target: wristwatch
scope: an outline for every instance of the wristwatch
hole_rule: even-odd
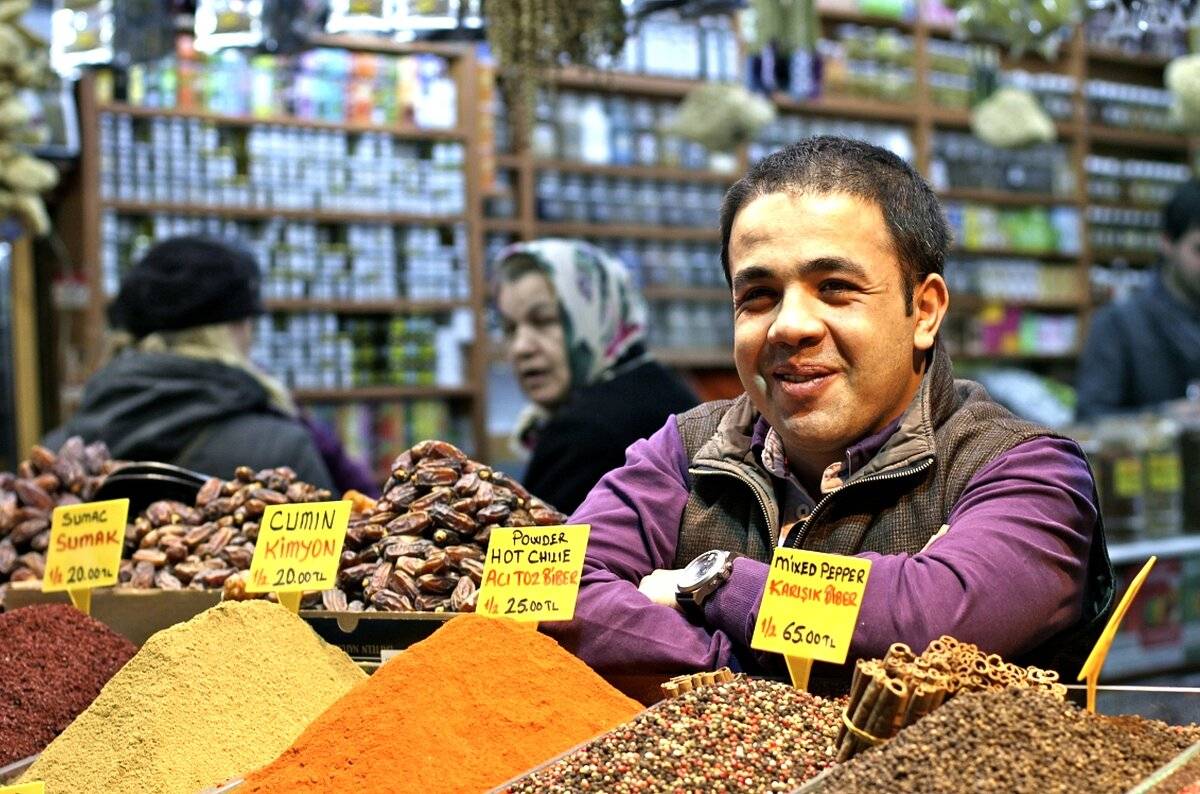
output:
[[[701,615],[704,601],[731,576],[733,560],[742,555],[735,552],[720,550],[710,550],[698,556],[684,568],[677,582],[676,599],[686,614],[697,617]]]

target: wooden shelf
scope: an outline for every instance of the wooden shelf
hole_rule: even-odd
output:
[[[1076,312],[1085,307],[1085,302],[1082,298],[1066,299],[1018,298],[1009,298],[983,297],[975,294],[959,293],[951,293],[951,307],[965,311],[975,311],[987,306],[997,305],[1046,311],[1069,312]]]
[[[229,115],[197,109],[162,108],[112,103],[99,106],[99,112],[127,115],[138,118],[167,118],[192,119],[224,126],[254,127],[271,125],[320,130],[340,131],[355,133],[378,133],[411,139],[432,140],[465,140],[465,133],[459,129],[427,129],[409,126],[398,126],[346,121],[333,121],[283,116],[270,116],[264,117]]]
[[[657,180],[685,182],[690,181],[729,185],[738,180],[739,175],[708,170],[663,166],[611,165],[592,164],[565,160],[537,159],[534,164],[538,169],[623,178]]]
[[[730,290],[725,287],[683,286],[645,286],[642,290],[643,295],[649,301],[665,301],[670,300],[730,303],[732,299]]]
[[[654,76],[613,71],[606,71],[576,67],[566,67],[551,72],[549,76],[551,81],[563,88],[577,89],[676,98],[681,98],[693,89],[701,85],[702,81],[685,79]]]
[[[734,368],[732,349],[686,348],[656,348],[651,351],[656,359],[667,366],[685,369],[730,369]]]
[[[1152,54],[1130,53],[1117,48],[1098,46],[1088,46],[1086,52],[1088,59],[1092,61],[1108,63],[1117,65],[1160,69],[1164,67],[1171,61],[1172,57]]]
[[[510,153],[502,153],[494,155],[494,161],[496,168],[507,169],[516,169],[522,167],[522,158],[518,155]]]
[[[1050,251],[1034,251],[1002,247],[990,247],[969,249],[956,245],[951,248],[950,253],[954,255],[1006,257],[1069,262],[1075,262],[1080,260],[1082,255]]]
[[[1141,211],[1149,211],[1160,212],[1163,208],[1163,204],[1152,204],[1135,202],[1122,200],[1100,199],[1089,198],[1085,203],[1089,206],[1119,209],[1131,209]]]
[[[1099,143],[1135,147],[1141,149],[1187,153],[1189,146],[1189,140],[1187,136],[1177,133],[1121,128],[1102,125],[1088,125],[1088,132],[1092,141]]]
[[[891,17],[883,15],[865,14],[861,12],[839,8],[821,8],[822,3],[817,2],[816,13],[821,20],[833,23],[846,23],[870,26],[889,27],[911,33],[915,28],[915,21]]]
[[[310,43],[317,47],[342,48],[354,51],[402,55],[435,55],[451,59],[466,56],[474,46],[469,43],[460,43],[417,41],[403,42],[376,36],[356,34],[321,34],[310,37]]]
[[[1065,363],[1072,362],[1078,358],[1078,350],[1073,350],[1068,352],[1058,353],[1024,352],[983,354],[968,354],[964,353],[950,354],[953,361],[965,364],[1007,363],[1026,363],[1030,364],[1043,363]]]
[[[1051,194],[1027,193],[997,189],[975,188],[950,188],[937,193],[942,200],[978,202],[1009,206],[1034,206],[1076,204],[1079,200],[1073,196],[1059,196]]]
[[[970,128],[971,120],[970,110],[957,108],[949,108],[937,106],[933,106],[930,110],[932,120],[935,126],[956,128],[965,130]],[[1073,121],[1054,120],[1056,134],[1059,139],[1068,139],[1079,135],[1079,126]]]
[[[717,229],[705,227],[681,227],[638,225],[612,225],[581,223],[562,223],[538,221],[536,227],[538,236],[622,238],[635,238],[673,241],[718,242],[721,235]]]
[[[780,111],[827,116],[847,117],[860,119],[915,124],[917,120],[917,113],[914,104],[897,103],[843,96],[827,95],[801,100],[786,94],[777,93],[771,97]]]
[[[398,225],[445,226],[465,222],[463,215],[422,215],[399,213],[354,212],[316,209],[308,210],[250,207],[227,205],[180,204],[165,202],[109,201],[102,201],[102,206],[126,214],[164,214],[218,216],[237,219],[256,220],[278,219],[332,223],[377,223]]]
[[[483,218],[482,223],[485,232],[504,232],[516,234],[522,233],[523,227],[522,221],[517,218]]]
[[[466,300],[412,300],[368,301],[304,299],[264,300],[265,309],[269,312],[287,313],[304,312],[317,312],[343,314],[427,314],[446,313],[458,309],[471,308],[471,303]]]
[[[355,387],[328,389],[297,389],[292,392],[293,396],[297,401],[307,403],[320,402],[371,401],[403,400],[410,399],[471,399],[477,396],[475,390],[465,387],[415,386],[389,386]]]
[[[1124,261],[1134,265],[1142,265],[1147,266],[1155,264],[1161,255],[1155,251],[1133,251],[1117,249],[1098,249],[1092,249],[1091,261],[1098,264],[1105,264],[1117,261]]]

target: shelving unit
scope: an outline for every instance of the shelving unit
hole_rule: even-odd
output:
[[[349,225],[384,225],[398,228],[465,229],[469,288],[467,298],[452,300],[353,300],[293,299],[264,301],[269,313],[282,317],[299,314],[345,317],[402,317],[447,316],[462,309],[470,312],[475,342],[464,353],[463,386],[389,385],[346,388],[299,388],[292,391],[299,404],[338,404],[403,405],[411,401],[439,401],[446,404],[452,421],[463,420],[469,429],[468,454],[486,459],[486,352],[479,342],[486,337],[481,213],[476,210],[480,201],[480,176],[473,164],[477,139],[478,69],[473,48],[463,44],[394,43],[367,37],[325,36],[314,42],[319,46],[390,55],[434,55],[447,59],[457,92],[457,126],[449,129],[419,128],[407,123],[387,124],[336,121],[275,115],[259,117],[218,113],[196,108],[163,108],[99,101],[95,79],[85,79],[80,86],[80,117],[82,145],[78,188],[65,210],[73,216],[70,226],[80,230],[80,237],[66,241],[84,267],[91,298],[82,310],[87,330],[80,344],[87,374],[101,364],[105,300],[102,289],[100,220],[102,213],[141,217],[178,216],[254,223],[275,220],[299,222],[334,228]],[[300,208],[219,203],[140,202],[100,197],[99,126],[101,114],[123,115],[145,124],[159,119],[195,121],[224,130],[247,131],[264,127],[389,137],[399,142],[432,145],[453,141],[464,146],[464,212],[458,213],[379,212],[338,205]],[[64,402],[78,395],[78,384],[64,384]]]
[[[1160,74],[1168,59],[1098,49],[1087,45],[1079,30],[1054,63],[1048,63],[1031,54],[1015,59],[1003,51],[1001,68],[1067,75],[1075,79],[1071,116],[1054,121],[1058,140],[1066,146],[1076,180],[1072,193],[1026,193],[997,189],[954,188],[939,192],[941,200],[1008,209],[1073,208],[1078,214],[1080,248],[1069,253],[1013,247],[953,247],[952,256],[965,260],[1004,259],[1036,260],[1050,267],[1072,267],[1078,284],[1075,299],[994,300],[954,293],[954,312],[973,312],[994,305],[1078,317],[1077,347],[1067,353],[959,357],[966,363],[1018,363],[1065,372],[1073,365],[1092,309],[1088,274],[1094,263],[1115,260],[1142,266],[1154,260],[1154,254],[1091,250],[1087,207],[1131,205],[1089,200],[1083,162],[1097,148],[1141,152],[1149,159],[1166,154],[1192,157],[1197,142],[1180,134],[1090,125],[1084,90],[1089,78],[1116,79],[1126,69],[1142,76]],[[779,114],[895,124],[909,128],[915,148],[915,166],[928,176],[936,133],[970,129],[970,112],[936,104],[929,84],[931,39],[948,39],[952,32],[917,18],[910,21],[818,7],[823,27],[847,24],[893,29],[912,36],[917,91],[912,102],[887,102],[859,96],[824,95],[809,100],[778,93],[771,97]],[[749,166],[747,151],[738,152],[738,173],[726,174],[656,166],[595,165],[534,158],[528,151],[498,155],[497,166],[513,172],[516,217],[485,220],[484,230],[522,239],[553,235],[595,239],[602,241],[627,239],[649,243],[719,243],[715,220],[709,228],[543,222],[537,218],[535,190],[539,173],[548,168],[561,173],[646,180],[731,184]],[[575,68],[555,71],[550,78],[559,89],[612,93],[657,100],[683,97],[700,82],[624,73],[603,73]],[[683,369],[729,368],[732,360],[722,350],[678,351],[659,350],[660,357]],[[650,301],[717,301],[716,291],[682,292],[647,286],[644,291]]]

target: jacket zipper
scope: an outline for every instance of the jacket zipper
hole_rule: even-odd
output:
[[[920,473],[933,465],[934,460],[931,456],[919,464],[903,469],[869,476],[846,484],[828,493],[819,501],[798,531],[794,531],[785,546],[787,548],[799,548],[799,544],[804,538],[813,521],[821,510],[837,495],[852,487],[865,483],[876,482],[898,479]]]
[[[747,477],[734,471],[714,468],[693,468],[692,473],[698,475],[720,475],[734,478],[748,486],[755,496],[766,522],[772,547],[777,546],[779,529],[774,526],[766,501],[761,492],[761,488]]]

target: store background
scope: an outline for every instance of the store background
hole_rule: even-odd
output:
[[[1080,345],[1093,310],[1150,279],[1157,256],[1159,207],[1197,165],[1197,140],[1174,127],[1163,71],[1200,29],[1200,16],[1188,3],[1090,2],[1081,24],[1066,27],[1052,57],[967,35],[941,2],[820,1],[817,40],[768,69],[753,56],[740,25],[729,15],[660,12],[641,20],[607,70],[568,67],[548,74],[534,104],[528,135],[515,135],[485,45],[445,39],[482,36],[468,3],[460,20],[444,12],[458,3],[432,3],[423,22],[440,40],[408,41],[429,31],[322,33],[302,55],[285,56],[234,47],[204,54],[193,37],[195,7],[116,3],[125,26],[116,44],[136,50],[133,64],[91,66],[59,90],[42,91],[37,109],[55,132],[39,153],[58,167],[61,184],[46,198],[54,226],[49,237],[31,239],[10,223],[0,244],[0,342],[13,352],[0,360],[0,469],[11,469],[42,433],[70,414],[104,353],[103,309],[125,269],[157,239],[192,231],[233,238],[251,247],[264,267],[269,314],[259,324],[255,358],[287,382],[304,406],[336,427],[348,450],[378,470],[420,438],[442,438],[519,476],[507,437],[523,401],[501,352],[488,301],[486,264],[512,241],[555,235],[589,239],[625,260],[650,304],[651,347],[708,398],[739,392],[730,354],[732,326],[720,264],[715,214],[723,192],[748,165],[790,141],[820,132],[862,138],[896,151],[926,175],[943,201],[957,241],[947,272],[954,302],[943,336],[961,372],[978,378],[1014,411],[1080,435],[1098,471],[1115,561],[1127,580],[1150,552],[1163,557],[1114,648],[1105,672],[1115,678],[1200,667],[1200,441],[1194,410],[1072,428],[1072,384]],[[727,152],[711,151],[671,130],[683,99],[699,85],[718,82],[753,84],[769,93],[777,116],[752,141]],[[971,107],[1002,85],[1030,90],[1054,123],[1055,141],[1014,149],[990,147],[971,133]],[[39,2],[22,21],[49,38],[52,7]]]

